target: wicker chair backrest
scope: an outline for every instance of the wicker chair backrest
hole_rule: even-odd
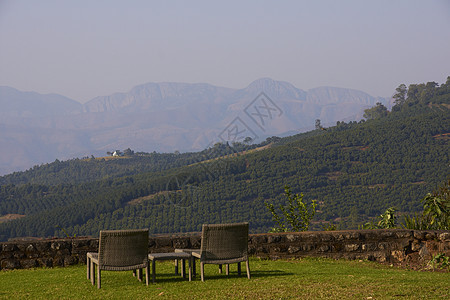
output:
[[[247,223],[221,224],[204,224],[202,228],[201,253],[202,259],[211,260],[223,260],[241,258],[246,258],[248,255],[248,234],[249,224]]]
[[[108,230],[100,231],[99,252],[99,266],[123,267],[144,264],[148,261],[148,249],[149,233],[148,229],[140,229],[136,230]]]

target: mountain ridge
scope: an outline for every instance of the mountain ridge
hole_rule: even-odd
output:
[[[386,99],[373,97],[361,91],[330,87],[323,87],[306,91],[297,88],[288,82],[274,80],[270,78],[259,78],[240,90],[203,83],[152,82],[135,86],[126,92],[96,97],[83,104],[63,96],[55,94],[44,95],[32,92],[21,92],[13,88],[0,87],[0,104],[4,104],[0,116],[0,125],[8,126],[0,134],[0,142],[6,150],[0,158],[0,175],[29,168],[34,165],[61,159],[94,155],[98,157],[111,150],[131,148],[141,151],[197,151],[220,139],[223,131],[237,118],[250,129],[249,134],[260,140],[273,135],[283,135],[287,132],[301,132],[314,128],[315,119],[321,119],[323,125],[333,125],[336,121],[361,119],[364,109],[374,105],[378,100],[387,103]],[[279,107],[278,117],[268,120],[263,128],[252,119],[249,110],[261,92],[265,93],[270,100]],[[27,151],[17,151],[18,144]]]

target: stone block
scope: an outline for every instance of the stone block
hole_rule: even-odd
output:
[[[156,245],[158,247],[172,247],[172,239],[169,237],[159,237],[155,239]]]
[[[33,244],[29,244],[26,248],[25,251],[26,253],[35,252],[36,252],[36,249],[34,245]]]
[[[358,232],[349,232],[351,233],[344,234],[345,239],[350,240],[360,240],[361,238],[361,234]]]
[[[64,259],[64,266],[68,266],[77,264],[78,262],[78,258],[75,256],[65,256]]]
[[[375,253],[374,256],[376,261],[383,263],[388,261],[388,257],[386,253],[382,252],[377,252],[379,253]]]
[[[14,252],[1,252],[0,255],[0,260],[13,258],[14,256]]]
[[[273,252],[278,253],[283,253],[288,251],[288,247],[285,245],[280,244],[282,245],[270,246],[269,246],[271,250],[270,252],[273,253]]]
[[[378,244],[378,249],[382,250],[389,249],[389,243],[381,242],[379,243]]]
[[[172,245],[175,250],[175,248],[182,249],[187,248],[191,248],[190,240],[187,236],[186,238],[178,238],[173,240],[173,245]]]
[[[391,251],[391,257],[395,260],[399,262],[403,262],[406,258],[406,254],[402,251],[398,250],[393,250],[395,251]]]
[[[38,258],[37,261],[39,265],[39,266],[44,267],[53,267],[53,259],[51,258]]]
[[[21,266],[19,262],[19,260],[15,259],[5,259],[1,261],[0,264],[1,269],[17,269],[21,268]]]
[[[436,233],[434,232],[427,232],[425,235],[425,239],[427,240],[431,240],[436,239]]]
[[[359,250],[360,249],[360,245],[358,244],[346,244],[344,248],[346,250],[344,251],[350,252],[354,252]]]
[[[54,250],[60,250],[62,246],[62,244],[58,242],[52,242],[50,246],[51,249]]]
[[[330,242],[334,240],[334,239],[333,235],[329,234],[322,234],[320,237],[321,241],[324,242]]]
[[[149,248],[155,247],[156,245],[156,240],[152,238],[150,238],[149,241]]]
[[[11,252],[17,250],[17,248],[15,244],[11,243],[6,243],[8,244],[3,244],[2,249],[3,252]]]
[[[54,258],[53,260],[53,264],[54,268],[55,266],[59,266],[63,267],[64,265],[64,258],[60,256],[58,256]]]
[[[50,248],[51,243],[49,242],[42,242],[40,241],[35,243],[35,247],[38,252],[41,252],[48,251]]]
[[[253,244],[260,244],[267,243],[267,236],[257,235],[259,236],[250,236],[250,243]]]
[[[301,246],[303,251],[311,251],[315,249],[314,246],[315,245],[309,244],[304,244]]]
[[[194,249],[200,249],[201,245],[201,237],[199,236],[195,236],[190,238],[191,247]]]
[[[361,247],[362,251],[367,251],[365,252],[372,251],[376,251],[377,249],[377,244],[375,243],[364,243],[366,244],[362,244]]]
[[[26,269],[38,267],[39,265],[36,259],[25,259],[20,261],[21,266]]]
[[[13,253],[13,257],[16,259],[21,259],[26,258],[26,254],[24,252],[20,251],[14,251]]]
[[[269,252],[266,246],[260,246],[256,248],[256,252],[258,253],[262,253],[266,254],[269,253]]]
[[[277,243],[281,242],[281,236],[277,235],[269,235],[267,238],[267,243],[271,244],[272,243]]]
[[[29,244],[21,243],[17,243],[16,246],[17,247],[17,251],[24,252],[25,252],[28,245]]]
[[[345,238],[343,234],[339,234],[335,236],[335,239],[338,241],[343,241]]]
[[[450,232],[446,232],[438,234],[438,239],[443,242],[449,242],[450,244]]]
[[[395,232],[396,237],[399,238],[409,238],[413,237],[413,233],[410,231],[397,231],[399,232]]]
[[[425,233],[426,232],[422,231],[415,230],[413,233],[414,238],[420,240],[424,240],[425,238]]]
[[[330,247],[329,245],[323,244],[324,245],[320,245],[317,249],[318,252],[328,252],[330,251]]]
[[[289,254],[293,254],[298,252],[302,249],[300,247],[294,246],[289,246],[288,251]]]
[[[254,255],[256,252],[256,247],[252,245],[248,247],[248,254],[250,255]]]
[[[419,253],[419,257],[420,255],[421,260],[431,260],[432,258],[432,257],[426,245],[425,245],[420,249]]]
[[[362,239],[367,240],[379,240],[380,238],[380,236],[378,230],[366,230],[368,231],[363,231],[365,232],[360,235],[362,235]]]
[[[394,232],[392,231],[384,231],[380,233],[381,238],[390,238],[395,236]]]
[[[411,244],[411,250],[414,251],[420,251],[421,247],[422,249],[423,244],[416,240]]]
[[[332,244],[332,250],[334,253],[338,253],[342,251],[343,251],[344,247],[345,246],[341,243],[336,243]]]
[[[286,239],[288,242],[292,242],[291,243],[296,241],[300,239],[301,238],[297,235],[293,234],[288,234],[287,236],[286,234]]]

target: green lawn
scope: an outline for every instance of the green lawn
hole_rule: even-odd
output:
[[[245,275],[245,263],[243,267],[243,276],[237,277],[236,265],[231,266],[231,275],[219,274],[217,266],[207,265],[205,269],[206,281],[202,283],[198,275],[192,283],[173,274],[173,264],[166,262],[157,262],[157,283],[147,286],[133,277],[131,272],[102,272],[102,289],[98,290],[86,278],[86,267],[81,265],[64,268],[0,271],[0,299],[96,299],[100,298],[117,299],[148,299],[152,298],[173,299],[342,299],[450,299],[450,273],[414,271],[394,268],[370,262],[307,258],[299,260],[283,260],[275,261],[252,259],[250,265],[252,278],[248,280]]]

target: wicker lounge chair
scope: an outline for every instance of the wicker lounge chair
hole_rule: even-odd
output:
[[[244,261],[246,262],[247,277],[250,279],[250,273],[248,255],[248,233],[249,223],[237,223],[233,224],[203,224],[202,231],[201,247],[200,251],[191,252],[193,257],[200,259],[201,275],[201,280],[204,281],[204,264],[226,264],[226,274],[229,275],[229,264],[238,263],[238,274],[241,275],[241,267],[240,263]]]
[[[90,279],[93,285],[95,284],[95,265],[97,265],[97,287],[101,289],[101,270],[116,271],[122,271],[133,270],[133,274],[136,275],[136,269],[138,272],[138,279],[142,282],[142,269],[146,268],[146,284],[149,285],[149,272],[148,249],[149,232],[148,229],[140,229],[138,230],[112,230],[100,231],[99,248],[99,253],[91,252],[87,253],[87,278]]]

